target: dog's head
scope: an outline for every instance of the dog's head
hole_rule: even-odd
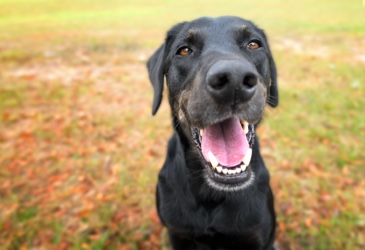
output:
[[[218,18],[200,18],[190,22],[181,23],[175,26],[169,31],[165,42],[154,54],[147,63],[149,74],[154,90],[154,96],[152,114],[156,113],[161,103],[165,76],[167,84],[171,109],[176,127],[180,128],[188,140],[195,143],[193,147],[205,167],[205,178],[212,187],[225,190],[235,190],[246,187],[253,180],[254,176],[250,162],[255,133],[255,126],[261,118],[266,104],[272,107],[278,106],[278,92],[276,78],[276,68],[264,32],[251,22],[237,17],[222,17]]]

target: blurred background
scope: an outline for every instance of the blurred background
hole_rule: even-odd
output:
[[[252,20],[267,32],[279,73],[280,105],[275,109],[267,108],[264,121],[257,132],[261,140],[262,152],[272,177],[271,184],[274,191],[278,219],[277,240],[283,249],[365,249],[365,146],[365,3],[360,1],[325,0],[321,1],[245,0],[238,1],[164,0],[141,1],[123,0],[0,0],[0,249],[168,249],[166,230],[162,227],[156,214],[154,194],[158,171],[164,160],[167,141],[172,132],[169,110],[165,97],[161,108],[155,117],[151,116],[152,91],[145,66],[146,60],[163,41],[166,30],[178,22],[205,16],[236,15]]]

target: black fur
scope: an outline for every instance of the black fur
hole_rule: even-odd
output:
[[[273,107],[278,106],[278,94],[275,65],[264,32],[251,22],[237,17],[221,17],[219,18],[202,18],[189,22],[180,23],[172,28],[167,34],[166,41],[154,54],[147,63],[149,74],[154,90],[152,114],[156,114],[161,102],[165,75],[167,84],[173,122],[175,131],[169,142],[166,160],[160,172],[157,188],[157,208],[161,221],[168,229],[171,242],[174,249],[273,249],[274,235],[276,225],[273,204],[273,197],[269,184],[269,175],[259,151],[259,143],[255,137],[250,168],[255,178],[244,188],[230,191],[230,184],[226,184],[227,190],[212,187],[207,180],[207,164],[195,144],[191,131],[193,127],[202,128],[234,116],[256,125],[260,120],[266,103]],[[254,93],[247,97],[245,90],[232,89],[232,97],[219,92],[219,101],[209,89],[206,76],[217,63],[229,71],[231,61],[240,66],[257,80]],[[182,47],[189,47],[192,52],[187,57],[178,54]],[[259,42],[260,48],[252,51],[246,46],[252,41]]]

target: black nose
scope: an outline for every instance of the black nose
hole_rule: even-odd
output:
[[[253,68],[249,63],[237,60],[222,60],[215,63],[208,71],[206,78],[207,87],[208,91],[218,102],[225,103],[240,103],[249,101],[255,93],[257,82],[257,77]]]

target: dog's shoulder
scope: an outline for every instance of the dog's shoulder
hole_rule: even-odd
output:
[[[170,139],[168,144],[167,155],[164,163],[162,168],[159,173],[158,180],[158,191],[162,197],[163,195],[165,199],[169,200],[176,199],[180,199],[183,195],[188,184],[188,170],[186,166],[185,156],[181,142],[179,137],[177,133],[174,133]]]

